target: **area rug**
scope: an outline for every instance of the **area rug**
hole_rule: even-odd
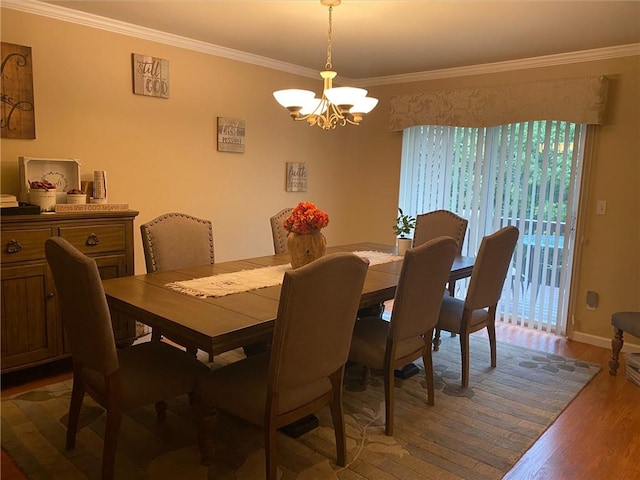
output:
[[[318,413],[320,427],[294,439],[284,434],[278,436],[279,478],[300,480],[367,479],[375,480],[450,479],[499,479],[507,472],[601,368],[596,364],[498,343],[498,368],[489,369],[488,339],[471,336],[470,388],[460,388],[460,355],[458,339],[447,336],[434,356],[436,379],[435,406],[427,406],[422,364],[418,363],[419,374],[404,380],[396,379],[395,433],[393,437],[384,436],[384,397],[381,377],[374,372],[364,386],[358,365],[350,366],[346,376],[344,398],[348,441],[348,466],[339,468],[335,463],[335,442],[328,408]],[[184,396],[170,402],[166,423],[157,424],[152,406],[130,412],[124,417],[116,462],[116,479],[182,480],[211,479],[257,480],[264,477],[264,449],[261,429],[221,414],[216,433],[217,442],[216,461],[211,467],[201,467],[195,442],[196,432],[188,398]],[[75,451],[64,451],[66,417],[72,382],[66,381],[2,400],[2,445],[30,479],[99,479],[101,452],[105,418],[103,410],[87,398],[84,405]],[[215,368],[229,360],[217,356]]]

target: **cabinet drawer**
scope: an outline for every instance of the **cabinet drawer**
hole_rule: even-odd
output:
[[[125,224],[116,224],[114,225],[102,225],[71,227],[61,227],[59,230],[59,235],[64,238],[81,251],[86,254],[93,254],[107,252],[124,251],[126,240]]]
[[[33,229],[31,230],[6,230],[2,231],[2,243],[1,260],[3,264],[6,263],[41,259],[45,259],[44,248],[44,243],[47,238],[51,237],[51,229]]]

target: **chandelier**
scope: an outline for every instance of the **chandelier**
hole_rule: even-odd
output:
[[[297,121],[306,120],[310,126],[316,125],[325,130],[335,129],[336,126],[344,126],[348,124],[357,125],[362,121],[364,115],[374,109],[379,99],[367,96],[367,90],[361,88],[347,87],[333,87],[332,82],[337,74],[332,68],[331,57],[332,12],[334,6],[339,6],[342,0],[320,0],[321,4],[329,7],[329,23],[327,49],[327,57],[324,71],[319,72],[324,84],[321,98],[316,98],[314,92],[308,90],[294,89],[279,90],[273,93],[276,100],[284,107],[288,109],[293,120]]]

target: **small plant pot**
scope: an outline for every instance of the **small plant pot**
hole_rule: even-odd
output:
[[[40,206],[40,212],[51,212],[55,211],[56,201],[56,193],[57,193],[55,189],[43,190],[45,189],[30,189],[29,194],[29,200],[31,204]]]
[[[411,248],[412,244],[412,238],[403,237],[399,237],[396,239],[396,243],[397,255],[402,256],[404,256],[407,250]]]

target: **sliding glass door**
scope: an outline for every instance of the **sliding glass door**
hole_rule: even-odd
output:
[[[404,130],[402,167],[399,205],[405,212],[414,215],[438,209],[451,210],[470,222],[462,254],[475,255],[483,237],[506,225],[516,225],[521,233],[499,306],[502,320],[565,335],[575,226],[586,126],[557,121],[532,121],[486,128],[427,126],[414,127]],[[466,282],[457,282],[456,296],[463,297],[466,292]]]

